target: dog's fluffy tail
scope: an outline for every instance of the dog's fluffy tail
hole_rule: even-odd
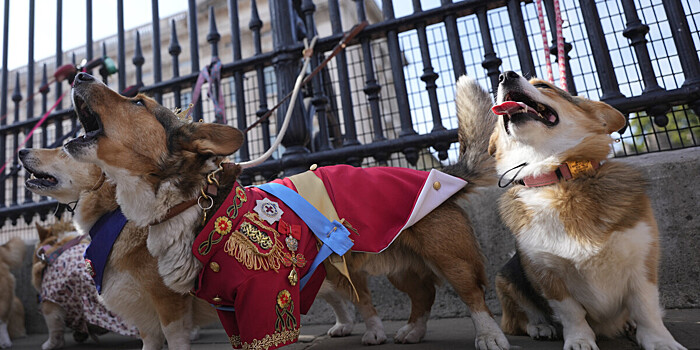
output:
[[[488,152],[489,138],[494,129],[497,118],[491,110],[493,104],[490,94],[472,78],[467,76],[461,76],[457,83],[455,100],[459,125],[458,132],[460,147],[460,153],[458,163],[444,168],[445,172],[468,181],[467,188],[492,185],[496,182],[495,162]]]
[[[15,268],[20,267],[22,263],[24,258],[26,246],[23,240],[17,237],[11,239],[6,243],[0,247],[0,259],[10,266],[10,268]]]

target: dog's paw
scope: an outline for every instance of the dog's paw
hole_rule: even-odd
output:
[[[331,337],[342,337],[350,335],[355,324],[351,323],[336,323],[335,325],[330,328],[327,332],[327,334]]]
[[[538,340],[546,340],[557,339],[557,334],[556,329],[553,325],[545,323],[538,324],[527,324],[527,332],[529,336],[533,339]]]
[[[648,350],[687,350],[687,348],[686,348],[680,344],[674,341],[673,343],[659,343],[653,344],[650,346],[644,346],[643,349]]]
[[[362,345],[378,345],[383,343],[386,341],[387,337],[383,329],[384,328],[378,328],[374,329],[368,329],[364,334],[362,338]]]
[[[0,321],[0,348],[4,349],[5,348],[9,348],[13,345],[12,344],[9,334],[7,330],[7,323]]]
[[[637,329],[637,343],[645,350],[687,350],[686,348],[674,340],[673,337],[668,330],[664,328],[652,329],[645,327],[641,327]]]
[[[73,339],[78,343],[82,343],[86,341],[90,335],[88,333],[77,331],[76,330],[73,334]]]
[[[640,346],[645,350],[687,350],[686,348],[671,338],[667,340],[661,340],[644,342],[640,342]]]
[[[59,349],[63,347],[64,345],[64,340],[62,339],[49,339],[42,344],[42,350],[50,350]]]
[[[194,341],[199,339],[201,335],[200,334],[200,327],[196,326],[195,327],[194,326],[190,332],[189,336],[189,340],[191,341]]]
[[[394,337],[394,342],[397,343],[408,344],[419,343],[424,337],[426,332],[426,328],[425,324],[417,323],[408,323],[402,327],[398,330]]]
[[[599,350],[599,349],[594,339],[587,339],[579,338],[577,339],[569,339],[565,340],[565,342],[563,350]]]
[[[510,345],[505,335],[501,332],[492,332],[488,333],[477,334],[475,341],[475,348],[478,350],[506,350],[510,349]]]
[[[634,341],[636,339],[637,325],[635,321],[630,319],[625,324],[623,330],[625,336],[629,339]]]

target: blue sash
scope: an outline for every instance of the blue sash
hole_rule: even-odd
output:
[[[303,289],[306,284],[320,264],[334,252],[340,256],[344,255],[355,243],[348,237],[350,233],[345,226],[336,220],[330,221],[318,210],[295,191],[283,185],[276,183],[266,183],[257,187],[262,190],[276,197],[281,200],[299,216],[323,244],[310,267],[306,275],[301,278],[300,283],[300,289]]]

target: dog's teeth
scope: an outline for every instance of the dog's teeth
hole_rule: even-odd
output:
[[[34,174],[30,174],[30,179],[37,179],[35,175]]]

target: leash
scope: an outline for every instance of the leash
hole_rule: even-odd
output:
[[[308,44],[306,39],[304,39],[305,46],[306,48],[303,53],[304,61],[302,68],[298,75],[291,95],[292,97],[290,104],[289,104],[282,124],[274,143],[270,147],[264,154],[255,159],[239,163],[239,164],[243,169],[252,167],[261,164],[270,157],[280,144],[285,134],[291,118],[297,98],[303,84],[303,79],[310,61],[311,56],[313,53],[313,49],[318,37],[314,37],[311,42],[311,44]]]
[[[207,179],[208,185],[200,189],[201,195],[195,198],[181,202],[168,209],[164,217],[153,221],[148,225],[152,226],[160,224],[181,213],[196,204],[203,210],[203,218],[202,223],[204,224],[207,219],[207,212],[212,208],[214,201],[212,197],[217,195],[219,183],[216,175],[226,167],[235,166],[235,163],[223,163],[222,161],[217,169],[207,175]],[[264,162],[280,144],[290,120],[296,100],[296,96],[300,91],[302,83],[302,79],[308,66],[315,42],[317,38],[315,36],[311,43],[304,52],[304,64],[297,78],[292,94],[294,98],[288,107],[282,127],[279,134],[274,143],[261,157],[251,161],[240,163],[240,167],[250,167]],[[202,198],[209,201],[207,206],[201,205]]]
[[[23,103],[26,104],[33,100],[34,97],[40,93],[48,92],[49,86],[55,82],[60,82],[66,79],[71,85],[76,74],[81,71],[84,72],[101,66],[100,73],[106,76],[116,73],[117,69],[113,60],[107,56],[96,58],[90,61],[83,60],[80,64],[76,65],[68,64],[63,65],[57,68],[52,77],[47,83],[42,85],[39,89],[26,99]],[[5,176],[2,176],[7,166],[17,154],[17,153],[33,135],[36,130],[45,122],[48,117],[57,107],[70,90],[67,90],[60,95],[55,102],[42,116],[32,128],[15,150],[12,157],[4,163],[0,169],[0,181],[4,180],[8,177],[15,174],[14,171],[19,171],[19,168],[13,170]],[[81,126],[78,124],[75,129],[61,138],[61,142],[74,133]],[[0,120],[6,119],[7,113],[0,118]]]
[[[17,154],[18,152],[26,143],[32,136],[35,131],[43,124],[48,117],[58,105],[69,91],[67,91],[60,95],[56,101],[32,128],[29,133],[25,136],[24,140],[20,143],[13,153],[13,157],[6,161],[0,168],[0,174],[4,173],[4,171],[7,166]]]
[[[212,208],[214,201],[212,197],[217,196],[219,182],[216,176],[219,172],[223,171],[225,167],[235,166],[236,164],[222,162],[217,169],[207,175],[207,180],[208,184],[200,190],[200,196],[179,203],[168,209],[164,217],[153,221],[149,225],[151,226],[160,224],[181,213],[196,204],[202,209],[203,213],[202,225],[206,222],[208,210]],[[294,88],[290,96],[294,96],[288,107],[283,124],[277,137],[274,144],[261,156],[253,160],[237,164],[241,167],[252,167],[265,161],[279,145],[287,129],[296,100],[296,98],[302,86],[302,79],[308,66],[313,49],[317,39],[315,36],[311,43],[304,51],[304,64],[297,77]],[[201,205],[202,198],[208,201],[208,205]]]
[[[563,34],[563,21],[561,16],[561,12],[559,0],[553,0],[556,26],[557,44],[557,58],[559,69],[560,81],[559,85],[563,90],[567,90],[566,75],[565,52]],[[546,66],[548,81],[553,84],[554,82],[552,66],[551,64],[548,43],[548,38],[545,25],[544,14],[542,6],[542,0],[536,0],[536,6],[541,33],[543,41],[544,53],[544,59]]]
[[[306,84],[327,65],[327,63],[346,47],[348,43],[368,25],[368,21],[363,21],[352,28],[336,46],[328,57],[322,62],[304,79],[304,75],[313,53],[313,47],[317,39],[315,36],[310,44],[306,46],[303,54],[304,60],[304,65],[298,76],[293,90],[278,102],[273,108],[269,110],[246,129],[243,133],[246,133],[266,119],[289,98],[294,96],[288,107],[283,124],[273,146],[272,146],[260,158],[246,162],[237,164],[243,168],[255,166],[263,162],[273,153],[275,149],[281,142],[292,114],[296,99],[302,85]],[[204,213],[204,218],[203,222],[206,221],[206,214],[213,204],[213,199],[209,196],[216,196],[218,185],[215,175],[226,167],[235,165],[235,164],[222,162],[216,170],[207,176],[208,185],[201,189],[201,195],[195,198],[181,202],[170,208],[162,218],[155,220],[149,224],[151,226],[160,224],[181,213],[195,205],[199,205]],[[204,207],[201,203],[202,199],[209,200],[209,205]]]
[[[223,91],[221,88],[221,75],[222,63],[218,57],[214,57],[211,63],[200,71],[199,75],[192,93],[192,105],[195,106],[199,101],[202,87],[205,81],[209,83],[209,88],[207,94],[212,101],[214,105],[215,118],[214,123],[226,124],[225,107],[225,101],[223,97]],[[185,117],[190,117],[193,108],[189,108]]]
[[[78,72],[83,71],[91,70],[100,66],[100,74],[104,76],[108,76],[117,72],[116,66],[113,60],[107,56],[96,58],[90,61],[83,59],[80,64],[76,65],[70,64],[66,64],[58,67],[50,79],[46,83],[41,85],[40,88],[21,103],[20,108],[27,104],[35,98],[40,93],[48,93],[51,84],[65,80],[72,84],[73,79]],[[6,118],[9,114],[5,114],[0,117],[0,121]]]
[[[353,26],[350,30],[334,48],[328,57],[327,57],[305,78],[301,84],[304,85],[308,84],[314,76],[318,74],[328,63],[333,58],[346,47],[348,43],[364,29],[368,24],[367,20]],[[270,117],[271,114],[293,95],[291,91],[272,108],[244,130],[244,134],[248,132],[253,128]]]
[[[78,244],[84,239],[88,236],[88,233],[81,235],[77,236],[65,244],[48,255],[45,253],[51,246],[50,244],[44,245],[37,250],[36,255],[39,260],[49,265],[56,261],[57,258],[67,250],[73,247]]]
[[[20,109],[27,104],[33,100],[39,93],[47,93],[51,84],[67,79],[72,79],[77,73],[77,67],[66,63],[66,65],[60,66],[46,84],[42,84],[37,91],[32,94],[25,100],[22,103],[19,107]],[[5,114],[0,117],[0,121],[6,118],[9,114]],[[63,98],[62,94],[59,98]]]

